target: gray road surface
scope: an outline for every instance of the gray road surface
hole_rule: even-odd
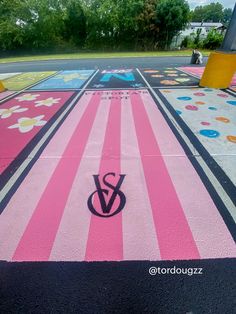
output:
[[[22,72],[37,71],[44,71],[49,70],[53,71],[64,70],[87,69],[105,68],[136,68],[163,67],[167,66],[169,67],[188,66],[190,62],[190,56],[188,57],[162,57],[122,58],[113,58],[107,59],[103,58],[99,59],[89,59],[67,60],[58,60],[38,61],[22,62],[6,63],[0,64],[0,73]],[[206,62],[208,58],[204,58],[204,65]]]

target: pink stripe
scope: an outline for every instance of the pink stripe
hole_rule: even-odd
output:
[[[149,120],[140,95],[133,95],[131,99],[132,106],[135,124],[144,171],[150,200],[153,212],[153,216],[156,228],[157,235],[162,259],[196,259],[200,257],[190,229],[174,187],[162,157]]]
[[[85,257],[86,248],[91,216],[91,214],[87,206],[87,199],[94,189],[93,175],[99,172],[100,157],[102,153],[103,144],[105,136],[106,128],[110,106],[110,100],[102,100],[98,110],[90,136],[82,159],[73,184],[71,190],[57,234],[50,256],[50,260],[59,261],[61,260],[66,261],[83,261]]]
[[[28,260],[35,261],[39,260],[44,261],[48,260],[56,234],[65,206],[75,175],[80,163],[90,132],[100,101],[100,95],[95,95],[91,100],[72,137],[47,187],[38,204],[30,221],[18,246],[13,257],[13,260]]]
[[[162,154],[178,196],[180,200],[195,241],[202,258],[209,258],[232,257],[236,257],[236,249],[235,244],[225,224],[209,194],[176,138],[173,134],[163,117],[157,109],[155,104],[149,93],[142,96],[145,107],[159,146]],[[165,136],[159,136],[162,132]]]
[[[0,100],[2,100],[7,97],[13,94],[14,93],[16,92],[14,91],[3,91],[5,92],[0,92]]]
[[[121,165],[122,173],[128,174],[127,175],[122,186],[123,190],[127,196],[126,206],[122,213],[123,223],[123,236],[124,256],[124,260],[160,260],[160,252],[153,219],[151,205],[149,200],[148,193],[141,161],[132,113],[130,99],[124,99],[122,102],[122,109],[121,140],[122,154]]]
[[[205,69],[205,67],[181,67],[179,68],[178,69],[190,74],[192,74],[198,76],[200,79]]]
[[[201,78],[204,72],[205,68],[205,67],[181,67],[177,69],[181,70],[184,71],[184,72],[192,74],[198,76],[200,78]],[[236,83],[236,74],[235,74],[232,79],[231,84],[231,85],[235,85]]]
[[[91,218],[90,228],[87,245],[86,256],[86,261],[119,260],[123,260],[122,227],[122,214],[121,213],[109,218],[103,218],[92,215]],[[115,98],[111,100],[110,111],[109,116],[103,149],[99,173],[101,179],[106,173],[113,172],[119,175],[120,173],[120,160],[121,114],[121,105],[120,100]],[[96,201],[94,206],[98,205]],[[94,190],[96,189],[94,185]]]
[[[53,137],[48,145],[45,149],[42,154],[18,189],[1,215],[0,220],[0,259],[5,260],[10,260],[14,253],[27,225],[50,179],[65,149],[70,138],[74,132],[89,102],[90,98],[86,99],[82,98],[78,103],[60,128]],[[10,231],[14,229],[14,233]]]

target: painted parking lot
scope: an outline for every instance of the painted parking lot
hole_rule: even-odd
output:
[[[178,69],[167,67],[155,69],[142,69],[82,70],[17,74],[11,77],[6,74],[3,81],[10,90],[19,92],[12,94],[4,91],[0,104],[0,128],[1,132],[0,147],[1,186],[0,225],[0,260],[13,261],[122,261],[197,260],[236,257],[235,239],[236,201],[234,160],[236,153],[235,111],[236,97],[231,90],[201,89],[197,87],[199,79]]]
[[[187,74],[191,74],[199,78],[201,78],[205,69],[205,67],[179,67],[181,68],[177,68],[182,71],[183,71]],[[235,74],[231,82],[231,86],[236,86],[236,74]]]

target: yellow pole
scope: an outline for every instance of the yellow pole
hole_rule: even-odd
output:
[[[200,86],[204,87],[217,88],[227,88],[231,85],[230,84],[236,70],[236,53],[226,52],[220,51],[218,52],[214,52],[210,54],[205,70],[202,77],[200,81]]]
[[[0,92],[6,91],[5,90],[5,88],[2,81],[0,79]]]

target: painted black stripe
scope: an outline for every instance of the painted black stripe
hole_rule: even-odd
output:
[[[182,147],[186,154],[187,158],[188,158],[198,174],[207,190],[211,197],[213,201],[224,221],[226,225],[234,240],[235,242],[236,240],[236,228],[235,223],[232,217],[224,203],[214,187],[206,174],[199,163],[196,157],[192,155],[192,153],[190,149],[176,129],[176,128],[171,121],[166,113],[156,99],[155,96],[151,90],[150,89],[150,93],[152,94],[156,104],[166,121],[168,125],[172,131]],[[177,115],[175,111],[174,118]],[[159,97],[160,93],[158,93]]]
[[[49,129],[52,125],[63,112],[74,98],[78,95],[79,92],[74,94],[52,118],[45,126],[46,128],[41,129],[39,133],[35,137],[24,149],[20,154],[3,173],[6,176],[1,180],[1,184],[3,187],[6,183],[26,158],[43,136]],[[63,118],[57,125],[53,131],[40,148],[34,157],[26,167],[23,172],[9,191],[4,198],[0,204],[0,215],[7,205],[11,198],[25,178],[29,172],[32,167],[40,156],[43,151],[57,131],[63,123],[67,117],[76,105],[79,100],[83,94],[83,92],[78,99],[68,111]]]
[[[221,89],[222,91],[228,94],[233,97],[236,97],[236,92],[232,91],[234,90],[226,89]]]
[[[184,121],[176,112],[175,110],[167,100],[160,92],[159,90],[154,90],[163,102],[166,107],[173,117],[177,122],[180,126],[193,145],[198,151],[205,162],[214,174],[228,195],[234,204],[235,206],[236,204],[236,187],[220,166],[218,164],[215,160],[209,153],[206,148],[202,145],[200,141],[194,134],[187,124]]]
[[[157,314],[213,314],[235,313],[236,303],[235,299],[236,291],[235,279],[236,275],[236,259],[213,259],[211,260],[181,261],[162,261],[158,262],[142,261],[118,262],[56,262],[12,263],[0,262],[0,293],[1,297],[0,304],[0,313],[30,314],[55,313],[79,313],[84,314],[101,313],[106,314],[115,313],[121,314],[125,313],[136,314],[150,313]],[[163,268],[176,269],[195,269],[197,273],[202,270],[202,274],[188,275],[162,275],[150,276],[149,267],[159,267],[159,273]]]

